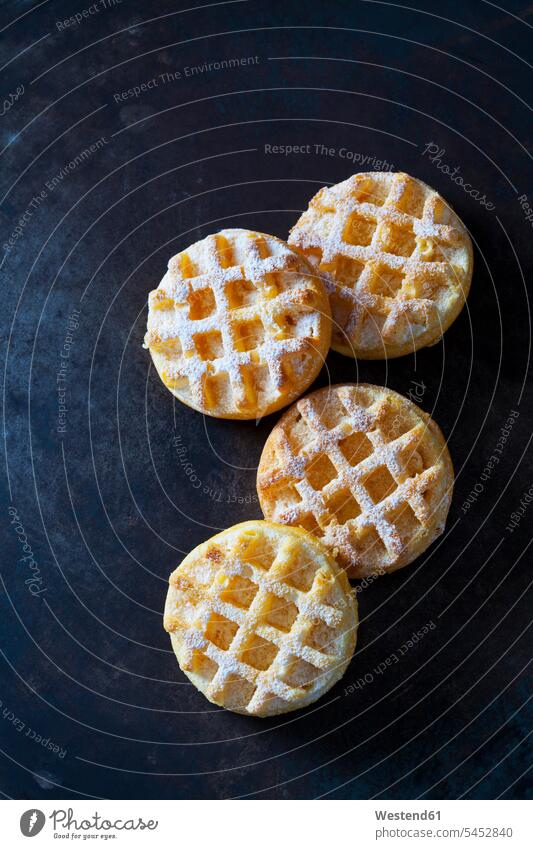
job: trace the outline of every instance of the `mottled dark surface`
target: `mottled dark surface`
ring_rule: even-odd
[[[411,10],[380,2],[242,2],[206,4],[110,2],[67,28],[60,21],[91,6],[89,2],[2,2],[1,208],[5,435],[1,690],[1,791],[10,797],[221,798],[246,795],[261,798],[456,798],[531,797],[530,694],[530,553],[527,549],[533,511],[522,498],[532,484],[530,394],[526,388],[531,318],[525,282],[530,275],[532,228],[518,199],[531,191],[532,162],[528,151],[532,6],[526,2],[413,2]],[[311,710],[264,722],[213,709],[178,670],[160,621],[168,574],[185,553],[217,529],[260,514],[253,481],[261,447],[277,417],[256,424],[207,420],[174,400],[160,382],[142,346],[148,291],[158,284],[170,255],[221,226],[254,227],[283,237],[317,188],[385,161],[436,186],[465,219],[476,245],[476,266],[470,302],[440,345],[397,361],[357,363],[332,353],[316,385],[360,379],[419,394],[448,437],[458,481],[446,533],[413,567],[372,583],[359,594],[362,621],[358,650],[344,680]],[[240,57],[258,57],[245,66],[186,75],[185,68]],[[63,363],[66,410],[63,433],[58,428],[58,371]],[[512,410],[518,413],[492,469],[483,474]],[[310,145],[309,152],[287,156],[265,153],[265,145]],[[402,654],[405,641],[429,622],[436,626]],[[156,79],[139,94],[117,102],[119,93]],[[440,167],[424,153],[429,142],[441,148]],[[517,527],[508,528],[516,512],[525,512]],[[469,195],[456,181],[459,173],[471,187]]]

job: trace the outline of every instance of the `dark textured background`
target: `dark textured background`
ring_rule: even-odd
[[[59,30],[56,22],[90,6],[89,2],[1,2],[2,118],[1,229],[4,246],[25,210],[27,219],[12,251],[2,250],[2,344],[4,355],[5,441],[1,621],[1,781],[3,794],[18,798],[135,797],[381,798],[531,797],[529,636],[530,510],[512,533],[506,527],[532,483],[530,397],[526,388],[531,319],[525,281],[530,273],[532,231],[517,198],[531,191],[530,123],[532,5],[526,2],[421,2],[312,2],[107,2],[80,24]],[[412,567],[373,583],[359,595],[362,620],[358,650],[343,682],[310,710],[263,722],[214,709],[178,670],[160,619],[168,575],[186,552],[217,529],[260,514],[254,489],[255,467],[275,415],[257,425],[203,419],[166,392],[142,347],[148,291],[158,284],[170,255],[222,226],[252,227],[284,237],[317,188],[366,169],[336,155],[265,155],[264,144],[321,144],[375,158],[418,176],[442,192],[467,223],[476,245],[475,275],[468,306],[438,346],[396,361],[358,363],[331,353],[327,360],[331,380],[384,382],[404,394],[423,384],[423,402],[446,434],[457,471],[456,491],[445,536]],[[81,311],[67,363],[65,433],[58,433],[57,377],[70,314]],[[491,211],[457,185],[423,153],[429,141],[444,149],[441,159],[495,205]],[[511,410],[519,412],[501,455],[469,510],[461,506],[481,477]],[[254,65],[184,77],[184,67],[243,55],[260,57]],[[177,69],[183,77],[116,104],[113,94]],[[39,570],[35,597],[9,507],[16,510]],[[50,192],[45,183],[101,136],[106,142]],[[437,626],[381,675],[373,671],[429,621]],[[25,86],[12,106],[8,96]],[[45,189],[43,203],[30,204]]]

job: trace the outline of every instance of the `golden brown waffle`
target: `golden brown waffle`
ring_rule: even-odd
[[[333,322],[332,347],[341,353],[365,359],[381,359],[401,356],[437,342],[462,309],[470,286],[473,264],[472,244],[464,224],[438,193],[422,182],[403,173],[369,173],[358,173],[341,183],[319,191],[291,231],[289,243],[302,251],[324,278],[329,290]]]
[[[391,390],[379,386],[346,384],[321,389],[300,400],[284,414],[267,439],[258,468],[258,492],[261,506],[266,519],[305,528],[321,538],[350,576],[356,578],[393,571],[409,564],[443,532],[451,499],[454,479],[453,468],[445,440],[435,422],[411,401]]]
[[[197,410],[216,417],[246,419],[259,417],[285,406],[304,392],[319,372],[329,348],[331,323],[328,298],[324,287],[306,260],[277,238],[245,230],[230,229],[208,237],[170,259],[168,271],[160,285],[149,297],[148,330],[144,340],[162,380],[177,398]]]
[[[210,701],[234,711],[264,717],[295,710],[313,702],[329,689],[343,674],[354,652],[357,624],[357,605],[346,578],[321,544],[307,532],[262,521],[248,521],[226,530],[194,549],[170,577],[164,621],[181,668],[195,685]]]

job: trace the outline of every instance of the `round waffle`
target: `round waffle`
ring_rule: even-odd
[[[382,359],[401,356],[437,342],[461,311],[470,287],[473,265],[473,254],[471,240],[462,221],[438,193],[422,182],[403,173],[357,173],[340,184],[320,189],[291,231],[289,243],[303,252],[323,277],[329,290],[333,322],[332,347],[343,354],[366,359]]]
[[[331,329],[329,301],[323,284],[304,257],[290,249],[285,242],[271,236],[239,229],[230,229],[207,237],[172,258],[161,285],[149,295],[148,327],[145,341],[161,379],[178,399],[202,413],[221,418],[247,419],[260,417],[283,407],[302,394],[317,376],[329,348]]]
[[[355,649],[357,622],[357,604],[347,580],[321,543],[307,532],[264,521],[248,521],[226,530],[195,548],[170,576],[164,621],[180,666],[195,686],[212,702],[236,712],[263,717],[287,712],[306,706],[321,696],[343,675]]]
[[[393,571],[411,563],[443,532],[451,499],[454,477],[452,464],[444,437],[435,422],[415,404],[394,391],[379,386],[346,384],[321,389],[300,400],[284,414],[266,441],[258,469],[258,496],[266,519],[304,528],[321,538],[351,578],[359,578]]]

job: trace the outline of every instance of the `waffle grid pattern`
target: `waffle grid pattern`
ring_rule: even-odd
[[[148,331],[145,338],[145,346],[166,357],[162,378],[168,387],[189,395],[195,405],[208,410],[216,409],[222,398],[238,411],[254,410],[261,401],[260,396],[271,396],[274,400],[302,380],[309,357],[316,357],[323,344],[319,337],[323,331],[316,288],[318,281],[302,268],[302,259],[280,241],[245,231],[224,231],[201,242],[171,260],[168,271],[159,288],[150,294]]]
[[[334,346],[345,353],[351,343],[359,355],[368,350],[379,356],[396,354],[396,348],[403,352],[406,345],[417,348],[429,331],[438,339],[449,323],[446,316],[458,302],[463,303],[470,281],[469,238],[461,222],[437,193],[405,174],[370,174],[355,175],[343,183],[319,192],[291,232],[289,243],[301,248],[315,266],[328,277],[334,324],[333,332]]]
[[[322,693],[327,676],[346,661],[338,650],[339,628],[345,615],[338,607],[340,597],[333,602],[328,598],[337,579],[332,571],[320,567],[311,552],[302,565],[302,542],[297,538],[283,535],[270,565],[263,554],[255,556],[254,551],[263,548],[262,534],[248,531],[243,536],[249,543],[241,556],[214,543],[207,550],[207,558],[215,561],[219,567],[208,587],[195,581],[193,568],[184,575],[180,568],[171,576],[170,585],[183,595],[175,608],[176,612],[167,612],[164,626],[168,631],[184,628],[179,663],[185,671],[208,670],[210,679],[204,691],[210,700],[239,711],[258,715],[265,714],[280,700],[289,706],[308,698],[309,692],[318,688]],[[193,624],[181,618],[180,610],[184,601],[194,604]],[[318,644],[313,636],[317,625],[324,635]],[[231,685],[236,685],[239,702],[231,694]]]
[[[339,557],[344,566],[367,567],[373,562],[388,568],[398,562],[416,536],[428,528],[435,518],[435,508],[425,494],[441,485],[444,478],[443,458],[436,451],[429,436],[427,423],[418,416],[398,415],[398,407],[389,400],[370,395],[368,408],[359,402],[352,388],[340,386],[321,391],[296,403],[301,450],[293,450],[290,434],[294,421],[290,410],[272,434],[274,459],[267,443],[265,469],[262,461],[259,468],[258,488],[265,514],[268,518],[284,523],[301,526],[321,537],[328,547],[339,549]],[[336,408],[334,420],[325,421],[320,403]],[[364,390],[359,389],[357,394],[360,399]]]

